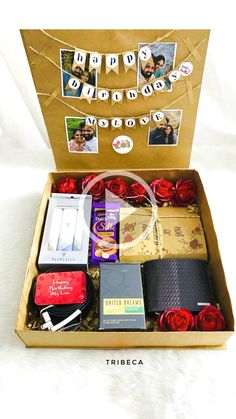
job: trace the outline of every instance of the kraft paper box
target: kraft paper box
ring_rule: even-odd
[[[190,258],[203,260],[207,260],[207,252],[204,232],[199,214],[187,208],[167,207],[162,208],[158,208],[157,215],[157,220],[147,237],[140,241],[132,247],[121,248],[120,253],[120,262],[138,262],[142,263],[149,260],[157,258]],[[139,237],[147,226],[150,220],[151,208],[137,208],[135,212],[129,208],[120,208],[120,243],[127,244],[132,240]]]
[[[73,347],[78,348],[83,347],[106,348],[143,347],[219,347],[225,344],[229,337],[233,334],[234,328],[234,321],[231,304],[221,260],[216,236],[210,211],[199,174],[195,170],[185,169],[152,169],[141,171],[133,171],[148,182],[157,177],[162,177],[166,179],[177,179],[181,177],[187,177],[193,179],[197,186],[199,195],[198,206],[201,212],[202,221],[208,245],[209,264],[213,278],[216,300],[219,301],[227,323],[227,330],[220,332],[159,332],[153,331],[143,332],[115,332],[111,331],[107,332],[97,331],[57,332],[53,333],[48,331],[32,330],[28,327],[28,303],[32,282],[35,277],[38,273],[36,262],[40,246],[40,237],[42,233],[47,207],[48,200],[50,196],[53,183],[64,176],[76,176],[80,178],[91,173],[82,171],[74,172],[58,172],[50,173],[44,191],[36,225],[34,237],[24,283],[19,309],[16,328],[16,332],[27,347]]]
[[[216,236],[207,200],[199,174],[193,169],[188,169],[189,165],[197,111],[209,34],[209,30],[163,29],[133,30],[38,30],[22,30],[21,34],[34,81],[36,91],[44,118],[57,169],[49,174],[39,211],[17,318],[16,333],[26,346],[31,347],[117,348],[134,347],[221,347],[234,332],[234,322],[230,298],[222,265]],[[66,176],[81,178],[91,174],[108,172],[109,176],[117,176],[117,172],[122,170],[131,172],[149,183],[155,179],[161,178],[172,181],[182,178],[190,178],[196,183],[198,192],[198,205],[208,247],[208,259],[217,301],[219,301],[226,320],[227,330],[220,332],[157,332],[153,330],[144,332],[120,332],[91,330],[87,328],[76,332],[69,331],[57,332],[43,331],[29,326],[30,294],[33,281],[38,274],[37,262],[49,198],[56,182]],[[166,67],[167,75],[162,78],[162,83],[153,83],[154,89],[148,87],[151,96],[145,96],[147,88],[137,84],[137,80],[141,78],[142,63],[138,62],[138,53],[143,45],[149,45],[156,56],[162,47],[169,48],[173,51],[172,60]],[[88,64],[90,55],[96,52],[101,55],[101,67],[94,78],[94,70],[88,69],[97,95],[96,99],[77,95],[81,87],[76,75],[64,84],[76,68],[73,63],[73,57],[78,55],[78,51],[84,52]],[[77,152],[72,138],[73,127],[78,128],[78,124],[85,121],[90,115],[96,123],[95,152]],[[156,118],[162,115],[174,125],[175,133],[169,145],[155,145],[156,138],[151,137],[160,129]],[[119,136],[130,137],[134,147],[126,154],[121,154],[113,148],[113,144],[117,146]],[[127,68],[124,64],[123,58],[130,50],[136,58],[136,68]],[[106,67],[106,59],[109,54],[118,56],[119,64],[114,71]],[[110,99],[101,101],[98,96],[99,90],[105,90]],[[183,73],[168,91],[169,75],[173,80],[179,76],[179,67]],[[113,94],[117,89],[122,97],[121,103],[114,103]],[[112,124],[113,120],[122,119],[122,125],[117,129]],[[128,100],[129,90],[136,93],[136,99]],[[130,118],[135,125],[129,128]],[[73,90],[74,82],[79,88]],[[163,91],[155,90],[161,86]],[[189,70],[191,75],[183,72]]]

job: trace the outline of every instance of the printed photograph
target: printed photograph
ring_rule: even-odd
[[[176,51],[177,43],[156,43],[150,44],[142,43],[138,45],[138,50],[145,46],[148,46],[151,52],[151,57],[146,61],[141,61],[140,57],[138,60],[137,83],[138,90],[143,84],[152,82],[161,77],[163,77],[166,84],[166,89],[171,91],[171,85],[167,84],[168,78],[164,76],[170,72],[174,68],[175,64]]]
[[[74,153],[98,153],[98,146],[97,129],[96,125],[92,126],[86,124],[86,118],[74,117],[65,117],[66,132],[67,136],[68,151]]]
[[[85,62],[82,66],[78,62],[78,58],[76,54],[79,54],[78,51],[64,50],[60,50],[61,74],[62,96],[67,97],[80,98],[84,86],[91,87],[93,93],[91,99],[96,99],[97,76],[97,72],[94,68],[89,72],[89,64],[90,54],[87,52]]]
[[[156,124],[153,120],[153,115],[158,111],[150,111],[150,123],[151,125],[149,129],[148,140],[148,146],[176,146],[178,143],[178,139],[181,125],[182,115],[182,109],[175,109],[171,110],[167,110],[163,110],[159,113],[163,116]]]

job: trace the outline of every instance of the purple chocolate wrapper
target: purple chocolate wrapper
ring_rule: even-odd
[[[91,249],[91,265],[97,265],[101,262],[113,262],[117,261],[118,257],[118,250],[115,245],[117,244],[118,231],[119,213],[120,203],[109,203],[101,202],[95,203],[94,201],[92,208],[93,208],[92,225],[92,233],[97,237],[98,241],[92,240]]]

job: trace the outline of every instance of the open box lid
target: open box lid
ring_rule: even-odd
[[[188,167],[190,158],[204,65],[210,30],[154,30],[22,30],[21,33],[48,133],[56,164],[57,170],[107,170]],[[118,127],[119,121],[113,121],[118,116],[123,126]],[[108,128],[98,126],[106,124],[103,120],[108,121]]]

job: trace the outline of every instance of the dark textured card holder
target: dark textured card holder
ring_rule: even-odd
[[[207,262],[198,260],[188,259],[164,259],[148,261],[144,263],[144,276],[145,294],[146,308],[148,312],[160,312],[172,308],[184,308],[196,312],[200,311],[205,305],[215,304],[215,300],[212,285],[208,275],[208,269]]]

